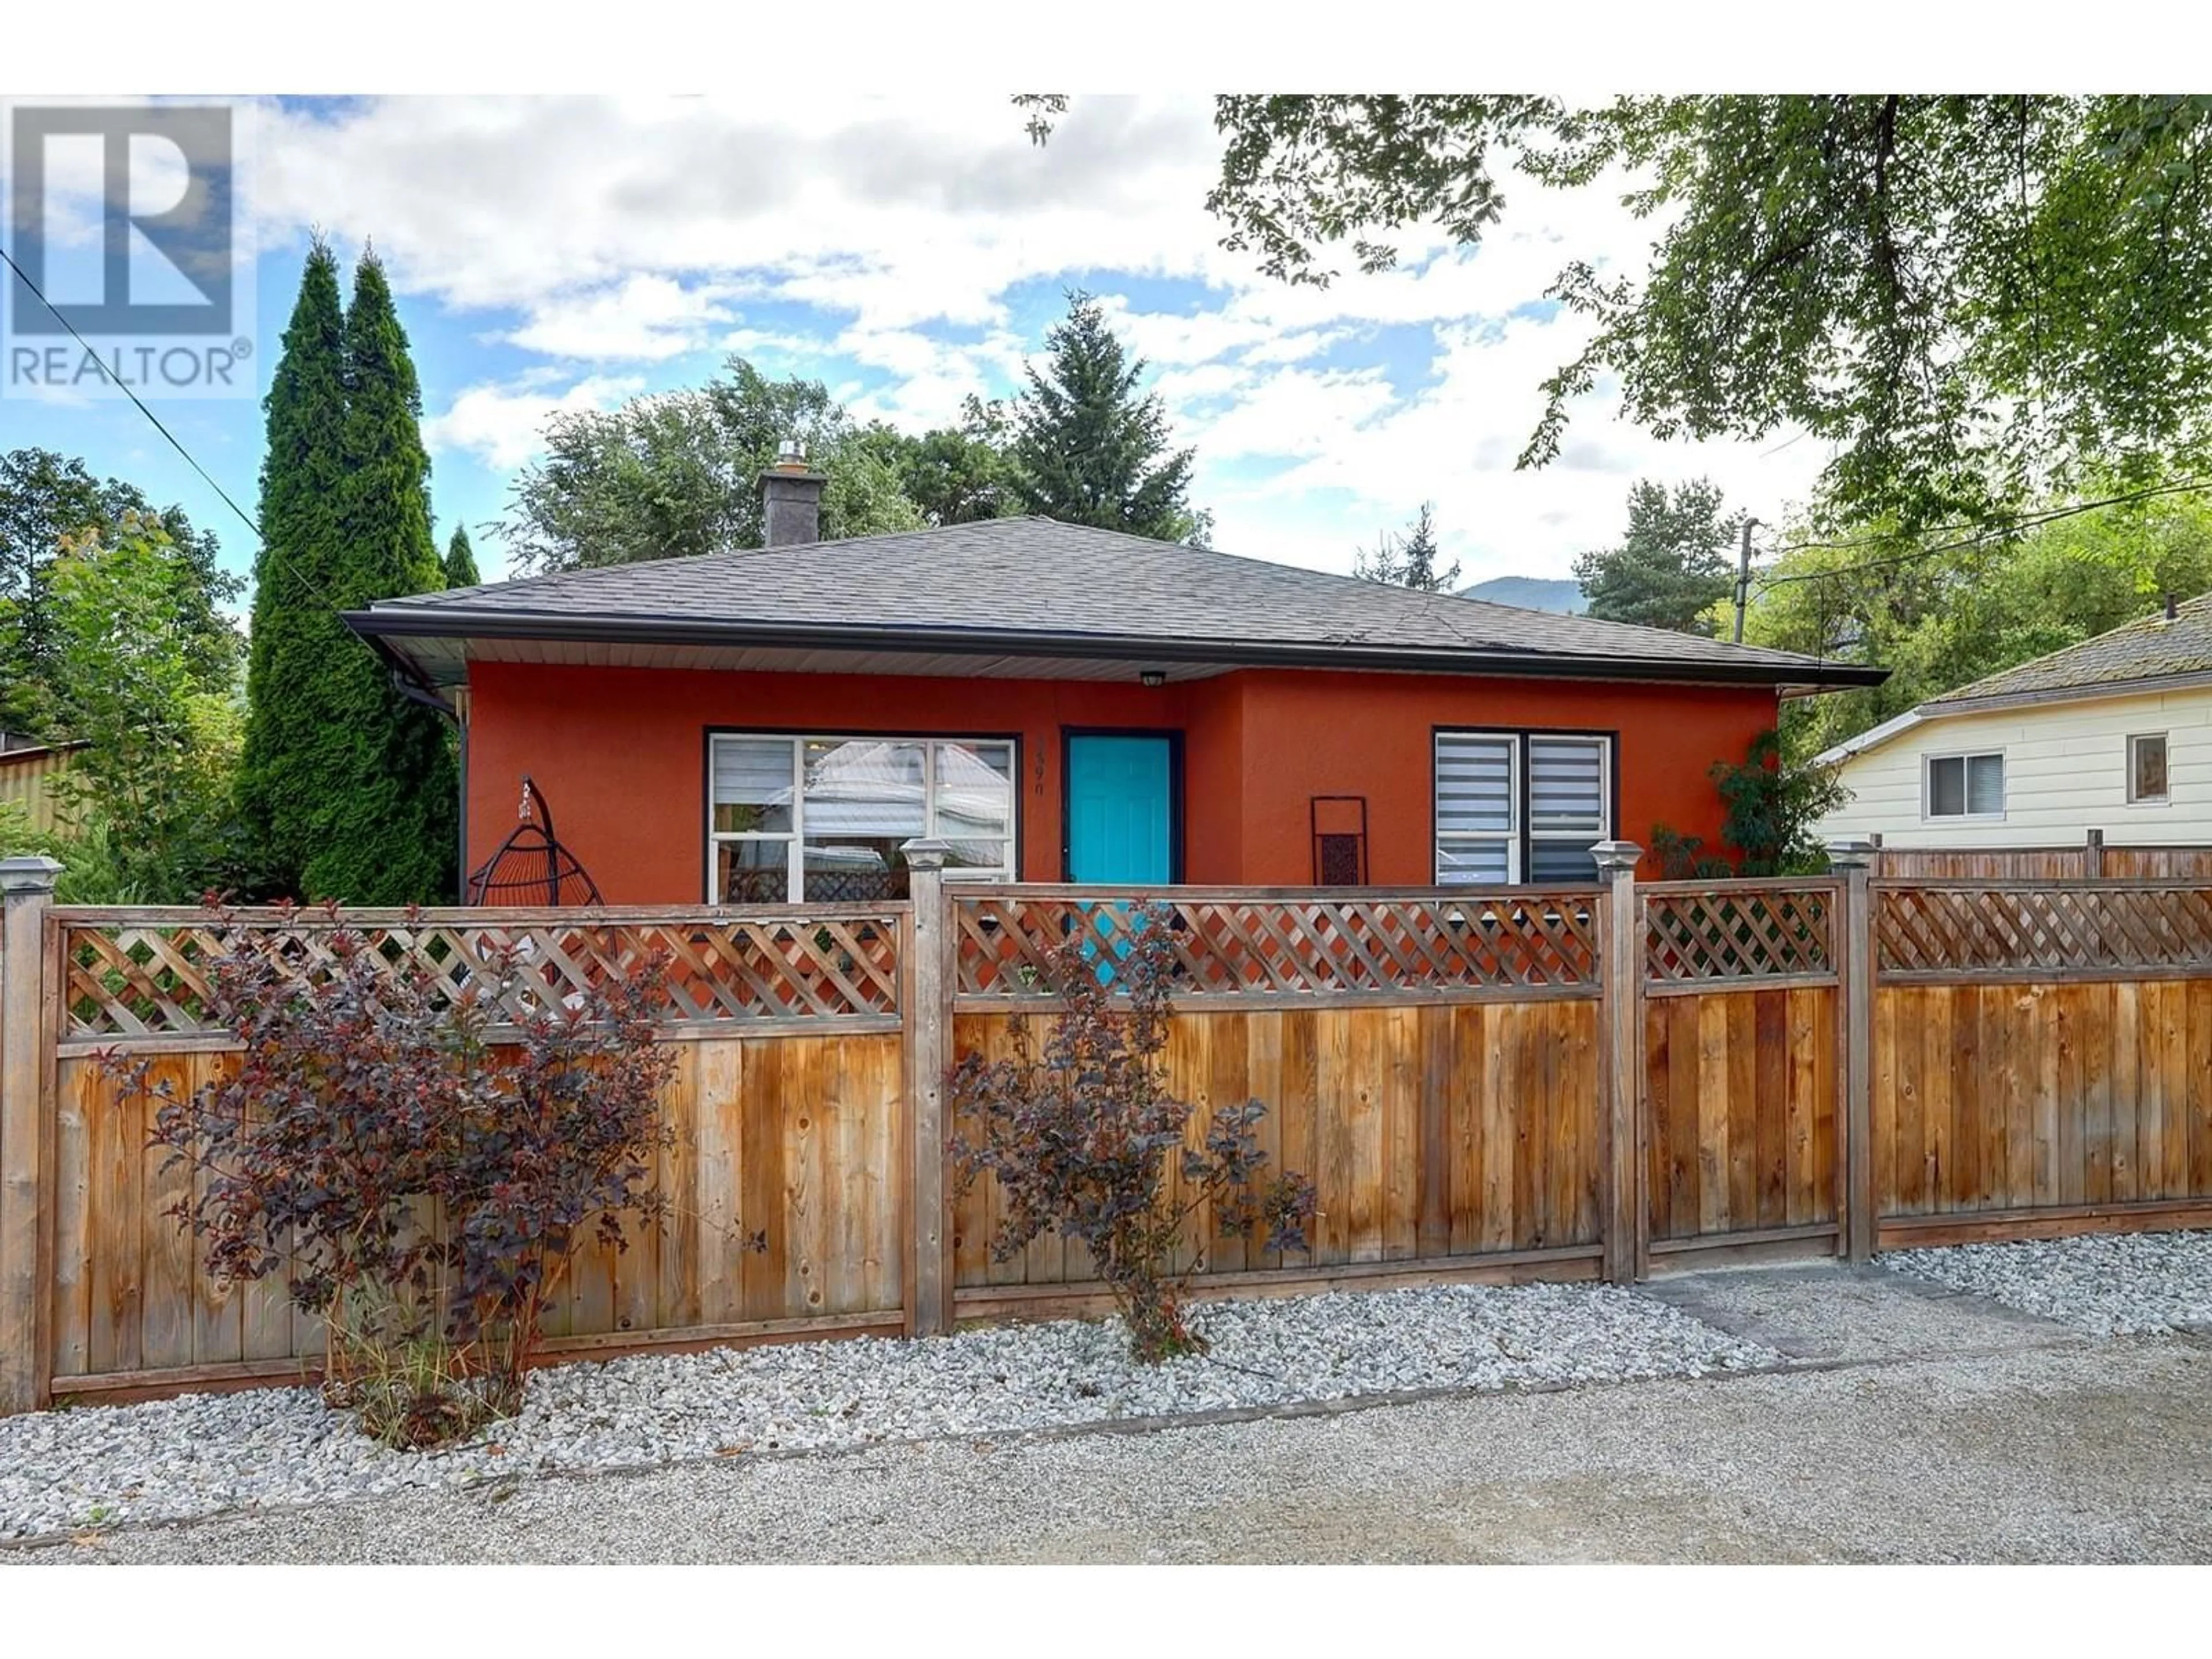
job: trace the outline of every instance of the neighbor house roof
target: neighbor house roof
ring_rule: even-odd
[[[588,660],[662,660],[634,653],[636,647],[703,647],[811,653],[935,653],[940,658],[1146,661],[1199,673],[1249,665],[1392,668],[1822,687],[1878,683],[1885,672],[1655,629],[1415,591],[1039,518],[1023,517],[875,537],[639,562],[381,601],[345,620],[428,681],[455,684],[470,658],[514,653],[497,641],[589,642],[634,648],[628,659],[596,653]]]
[[[1929,715],[2007,706],[2024,702],[2067,700],[2212,677],[2212,592],[2177,605],[2171,619],[2161,611],[2081,642],[2001,672],[1929,701],[1923,708]]]
[[[2073,701],[2212,684],[2212,592],[2177,605],[2171,618],[2163,610],[2086,641],[1989,676],[1932,699],[1827,750],[1816,759],[1832,765],[1881,746],[1912,728],[1944,717],[2050,702]]]

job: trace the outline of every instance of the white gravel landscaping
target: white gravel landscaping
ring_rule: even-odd
[[[1986,1297],[2100,1335],[2154,1334],[2212,1323],[2212,1231],[2184,1231],[2081,1237],[2042,1241],[1984,1243],[1893,1251],[1876,1258],[1882,1267]]]
[[[132,1406],[74,1408],[0,1419],[0,1538],[438,1486],[457,1486],[536,1471],[606,1468],[772,1449],[824,1449],[951,1434],[1015,1432],[1102,1421],[1437,1388],[1498,1389],[1703,1375],[1778,1364],[1782,1357],[1636,1292],[1608,1286],[1540,1285],[1506,1287],[1451,1286],[1208,1304],[1194,1319],[1214,1345],[1211,1354],[1151,1369],[1133,1365],[1117,1323],[1068,1322],[979,1329],[927,1341],[865,1339],[562,1365],[533,1375],[523,1412],[465,1446],[428,1455],[386,1450],[302,1388],[192,1396]]]

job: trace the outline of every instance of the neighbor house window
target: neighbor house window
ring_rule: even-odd
[[[907,840],[930,836],[948,842],[948,878],[1010,879],[1013,872],[1015,745],[1012,741],[876,736],[853,738],[717,735],[709,741],[710,898],[714,902],[866,902],[906,896],[908,877],[900,848]]]
[[[1434,750],[1435,879],[1439,884],[1595,880],[1597,872],[1589,848],[1611,836],[1613,739],[1607,736],[1554,734],[1538,732],[1445,732],[1436,733]]]
[[[2130,804],[2166,804],[2169,799],[2167,737],[2163,733],[2130,736],[2127,741],[2128,777],[2128,799]]]
[[[1924,794],[1924,815],[1929,818],[2001,817],[2004,810],[2003,758],[2001,752],[1930,757],[1927,763]]]

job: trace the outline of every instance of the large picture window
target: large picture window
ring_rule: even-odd
[[[1439,885],[1595,880],[1597,869],[1589,848],[1612,834],[1613,741],[1609,736],[1521,731],[1438,731],[1434,740],[1435,878]]]
[[[871,901],[907,895],[907,873],[899,848],[909,839],[931,836],[949,842],[948,878],[1010,879],[1013,874],[1016,745],[1011,739],[716,734],[709,744],[710,901],[717,903]]]

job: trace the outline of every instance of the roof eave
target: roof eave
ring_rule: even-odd
[[[1711,662],[1686,659],[1585,656],[1570,653],[1196,639],[1164,640],[1156,636],[1057,634],[1012,629],[885,628],[862,624],[787,624],[647,617],[578,617],[542,613],[459,613],[452,607],[388,605],[343,613],[349,627],[388,652],[403,651],[405,638],[483,638],[700,646],[775,646],[802,649],[902,649],[982,656],[1030,655],[1091,659],[1136,658],[1167,662],[1233,662],[1239,665],[1412,670],[1547,678],[1565,677],[1832,689],[1881,684],[1889,671],[1846,665],[1814,666],[1802,662]]]

